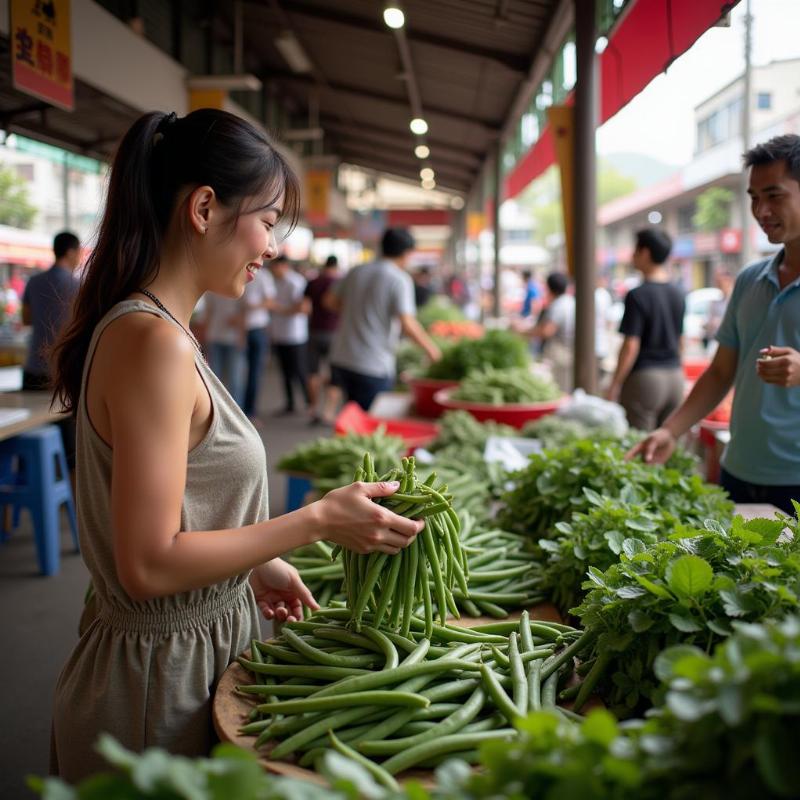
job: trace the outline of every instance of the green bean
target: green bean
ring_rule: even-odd
[[[264,719],[262,720],[256,720],[248,723],[239,728],[239,732],[244,735],[256,734],[261,732],[271,724],[272,720],[268,719]]]
[[[381,652],[380,647],[374,642],[362,634],[358,634],[343,628],[335,628],[331,626],[320,627],[318,623],[312,627],[312,631],[316,637],[323,639],[327,639],[360,648],[372,650],[379,653]]]
[[[392,599],[394,594],[399,572],[404,558],[404,554],[402,551],[392,557],[391,564],[384,584],[381,588],[381,596],[376,609],[373,623],[376,629],[380,626],[389,604]]]
[[[549,660],[543,667],[542,672],[542,680],[546,681],[550,675],[573,658],[573,657],[589,647],[597,637],[598,633],[593,630],[587,630],[581,636],[558,655]]]
[[[294,651],[271,642],[259,642],[256,647],[263,654],[271,655],[277,660],[285,664],[308,665],[309,661],[306,657]],[[252,663],[264,663],[255,661]]]
[[[370,708],[359,707],[337,712],[331,715],[325,714],[312,723],[308,721],[304,722],[304,717],[297,717],[303,727],[288,738],[280,742],[270,753],[270,758],[279,760],[302,748],[304,744],[312,741],[329,730],[335,730],[367,717],[371,712]],[[265,741],[272,737],[268,736]]]
[[[480,668],[482,682],[484,687],[497,708],[512,726],[521,715],[518,708],[507,695],[494,672],[487,665],[482,664]]]
[[[429,639],[432,635],[434,627],[432,604],[430,588],[428,581],[428,575],[427,564],[424,558],[418,557],[418,571],[417,584],[421,590],[424,607],[424,626],[425,636]],[[446,614],[446,612],[443,608],[441,613]]]
[[[351,656],[345,656],[327,653],[322,650],[310,645],[290,629],[285,629],[282,634],[283,638],[299,653],[308,660],[323,665],[337,667],[359,667],[368,666],[375,663],[376,655],[370,654]]]
[[[407,559],[407,566],[404,578],[405,580],[403,587],[404,595],[403,600],[402,621],[400,630],[402,635],[407,637],[410,630],[411,620],[418,581],[423,577],[418,575],[419,545],[416,538],[407,549],[404,554],[405,559]]]
[[[399,665],[399,659],[397,651],[388,637],[381,631],[376,628],[368,627],[363,627],[362,632],[365,636],[373,641],[380,646],[385,660],[383,669],[393,669]]]
[[[519,624],[520,648],[522,652],[532,652],[534,649],[533,639],[530,625],[529,612],[525,609],[521,615]]]
[[[282,713],[288,715],[297,714],[314,713],[322,711],[337,710],[344,706],[348,707],[369,705],[404,706],[418,708],[426,707],[431,704],[428,699],[420,695],[408,692],[395,691],[362,691],[321,697],[317,695],[295,700],[286,700],[258,705],[260,713]]]
[[[541,693],[541,685],[542,661],[534,661],[529,665],[527,674],[528,690],[528,710],[533,711],[540,710],[542,706]]]
[[[541,697],[541,704],[543,709],[551,708],[555,708],[558,682],[559,678],[559,671],[554,671],[544,682],[542,686]]]
[[[391,774],[395,774],[411,767],[423,760],[447,753],[455,752],[492,739],[507,739],[513,737],[517,732],[513,729],[505,728],[492,731],[464,734],[459,734],[443,737],[433,742],[426,742],[411,748],[388,759],[382,766]]]
[[[355,677],[332,684],[316,693],[313,697],[321,697],[334,696],[346,693],[356,693],[396,683],[414,677],[431,673],[445,672],[451,670],[475,671],[479,669],[479,665],[473,662],[462,659],[439,659],[434,661],[430,661],[408,665],[404,663],[392,670],[385,670]]]
[[[336,750],[346,757],[356,762],[370,773],[378,783],[393,791],[400,792],[400,786],[390,773],[361,754],[339,740],[332,731],[329,734],[331,742]]]
[[[403,635],[388,631],[383,631],[384,635],[395,645],[405,651],[410,653],[416,649],[417,645],[415,642]]]
[[[366,675],[370,674],[368,670],[356,668],[349,668],[314,665],[268,664],[259,664],[240,657],[237,660],[243,667],[251,672],[277,676],[307,678],[323,680],[335,680],[352,677],[356,675]]]
[[[596,685],[602,676],[608,664],[613,657],[613,652],[607,649],[599,654],[591,670],[581,684],[580,690],[577,696],[573,708],[577,713],[589,698]]]
[[[486,614],[499,619],[507,617],[508,615],[507,611],[503,608],[495,603],[483,600],[475,600],[476,605]]]
[[[314,685],[289,685],[285,684],[273,685],[266,685],[254,684],[252,685],[246,685],[236,686],[236,691],[242,694],[262,696],[287,697],[303,697],[309,695],[321,687]]]
[[[528,689],[527,678],[522,659],[519,652],[516,632],[512,632],[509,638],[509,656],[512,681],[512,696],[514,704],[519,711],[520,715],[524,715],[527,711],[528,707]]]
[[[366,755],[393,755],[403,750],[433,739],[455,733],[471,722],[480,713],[487,697],[481,688],[477,688],[467,702],[442,721],[424,733],[386,741],[364,741],[358,745],[358,750]]]

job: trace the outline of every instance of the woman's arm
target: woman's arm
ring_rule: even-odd
[[[423,524],[399,516],[371,502],[371,498],[392,494],[398,487],[388,484],[355,484],[332,492],[319,502],[276,519],[236,529],[180,532],[180,517],[186,479],[190,428],[196,400],[194,353],[190,342],[171,326],[151,325],[138,337],[127,343],[114,361],[113,374],[104,378],[105,398],[111,424],[113,449],[111,499],[114,551],[119,580],[132,598],[139,601],[207,586],[253,568],[295,548],[320,539],[328,539],[360,552],[380,551],[393,553],[406,546],[421,529]]]

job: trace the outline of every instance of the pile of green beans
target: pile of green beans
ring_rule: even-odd
[[[531,403],[544,402],[558,399],[561,393],[558,387],[551,378],[533,373],[526,367],[520,368],[497,369],[489,367],[481,371],[472,372],[462,380],[458,388],[452,395],[452,399],[470,402],[486,403],[496,405],[511,403]]]
[[[559,684],[572,673],[572,658],[580,642],[580,631],[557,623],[531,621],[525,611],[521,619],[471,629],[435,624],[425,637],[426,620],[412,615],[408,635],[375,628],[373,614],[365,614],[360,634],[349,629],[350,609],[329,607],[300,622],[285,623],[278,638],[252,644],[251,658],[238,660],[253,675],[254,683],[237,687],[239,692],[258,701],[241,733],[256,736],[255,748],[269,745],[269,758],[297,760],[301,766],[313,766],[324,750],[333,748],[357,757],[384,786],[396,788],[394,775],[409,768],[433,766],[453,754],[476,763],[478,744],[489,739],[506,739],[517,735],[513,724],[530,710],[556,706]]]
[[[395,466],[407,447],[401,437],[387,435],[384,426],[380,426],[376,431],[370,434],[347,434],[331,437],[322,437],[310,442],[302,444],[281,458],[277,465],[280,470],[300,473],[311,476],[316,489],[326,492],[349,482],[354,472],[361,462],[365,451],[372,452],[377,471],[384,472]]]
[[[444,623],[449,612],[458,618],[459,612],[454,595],[459,592],[466,596],[469,592],[467,583],[468,563],[460,541],[460,520],[451,506],[446,486],[436,486],[436,474],[432,473],[424,483],[417,480],[414,458],[402,458],[402,467],[378,477],[371,453],[367,452],[355,476],[356,481],[398,480],[401,486],[395,494],[374,501],[398,514],[412,519],[425,519],[425,526],[415,541],[395,555],[377,552],[364,556],[353,551],[342,551],[346,602],[352,613],[351,621],[356,631],[360,629],[363,616],[367,609],[374,611],[375,627],[383,624],[408,636],[411,618],[417,606],[422,603],[426,623],[425,632],[430,637],[433,624],[435,606],[440,622]]]

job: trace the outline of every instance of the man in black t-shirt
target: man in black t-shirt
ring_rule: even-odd
[[[637,231],[633,265],[644,275],[644,283],[628,292],[620,332],[625,336],[619,355],[617,367],[607,394],[608,399],[620,402],[625,409],[629,424],[635,428],[648,431],[656,429],[683,400],[684,382],[680,353],[685,300],[683,292],[669,281],[665,263],[669,255],[672,243],[670,237],[661,229],[649,228]]]

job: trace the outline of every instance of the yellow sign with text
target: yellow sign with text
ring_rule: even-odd
[[[15,88],[65,110],[74,110],[74,84],[73,80],[70,0],[10,0],[10,43],[13,84]]]
[[[311,169],[305,173],[305,214],[307,221],[313,225],[328,225],[330,214],[330,201],[333,175],[330,169]]]
[[[482,212],[469,212],[467,216],[467,238],[471,240],[478,239],[482,231],[487,228],[487,216]]]
[[[570,106],[554,106],[547,108],[548,122],[553,132],[555,151],[561,179],[562,208],[567,259],[568,272],[570,276],[574,276],[575,271],[573,234],[574,230],[574,200],[575,196],[574,177],[574,109]]]

